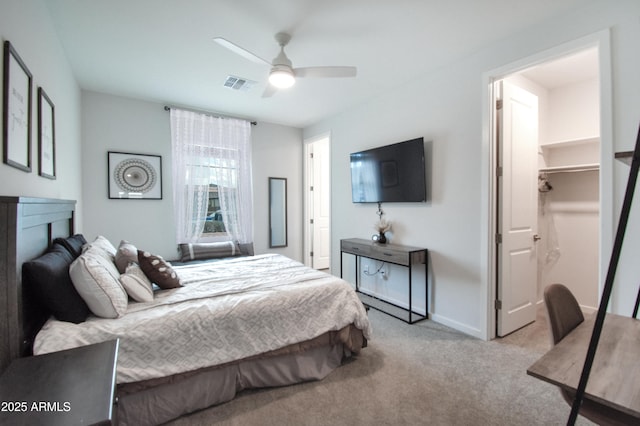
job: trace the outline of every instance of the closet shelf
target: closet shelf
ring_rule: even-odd
[[[600,139],[599,136],[594,136],[590,137],[586,137],[566,140],[553,141],[539,144],[541,147],[546,148],[565,147],[573,145],[582,145],[592,143],[598,143]]]
[[[593,171],[598,171],[600,166],[599,163],[589,163],[585,164],[581,164],[560,166],[539,168],[539,172],[552,173],[572,172]]]
[[[615,153],[615,158],[619,160],[628,165],[630,165],[632,161],[633,157],[633,151],[626,151],[622,152],[619,152]]]
[[[599,150],[600,142],[599,137],[593,136],[568,140],[556,141],[543,144],[540,145],[542,161],[540,172],[552,173],[569,172],[594,171],[599,170],[599,165],[600,155]]]

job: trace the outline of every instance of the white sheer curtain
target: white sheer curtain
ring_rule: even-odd
[[[171,108],[173,197],[176,222],[176,237],[178,243],[189,243],[207,241],[234,240],[243,245],[251,245],[253,241],[253,224],[251,154],[251,125],[248,121],[229,118],[221,118],[185,110]],[[209,237],[203,235],[209,199],[210,184],[217,185],[218,195],[222,217],[227,234],[223,236]]]

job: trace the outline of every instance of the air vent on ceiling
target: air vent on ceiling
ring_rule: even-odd
[[[247,91],[257,83],[251,80],[234,76],[229,75],[226,79],[224,83],[224,87],[235,90],[243,91]]]

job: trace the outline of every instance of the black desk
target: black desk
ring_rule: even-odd
[[[0,425],[44,425],[48,426],[99,425],[110,425],[113,420],[113,403],[116,381],[116,368],[118,345],[117,340],[36,356],[15,359],[0,378]]]

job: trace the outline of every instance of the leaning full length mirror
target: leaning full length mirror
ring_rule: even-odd
[[[287,247],[287,179],[270,177],[269,182],[269,229],[270,247]]]

